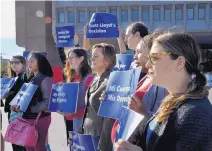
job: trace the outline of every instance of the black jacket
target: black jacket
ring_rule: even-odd
[[[145,151],[212,151],[212,106],[207,97],[200,100],[189,99],[185,101],[180,105],[175,110],[168,118],[164,123],[157,124],[150,136],[148,143],[146,142],[147,128],[148,123],[154,118],[152,118],[146,123],[144,119],[140,124],[129,139],[130,142],[136,145],[141,147]]]
[[[30,78],[28,79],[26,75],[26,73],[23,73],[19,74],[15,83],[13,87],[11,88],[10,92],[5,101],[4,110],[5,112],[9,112],[10,114],[10,107],[9,103],[11,102],[18,92],[24,83],[28,83],[30,79]],[[9,117],[9,114],[8,115]]]

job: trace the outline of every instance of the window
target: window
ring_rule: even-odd
[[[92,15],[96,12],[94,11],[89,11],[89,19],[91,19]]]
[[[126,10],[121,10],[121,21],[123,22],[127,22],[128,20],[128,11]]]
[[[149,8],[143,8],[142,11],[142,20],[145,21],[149,21]]]
[[[171,7],[164,7],[164,20],[166,21],[170,21],[171,19]]]
[[[160,8],[158,7],[154,7],[153,10],[153,20],[155,21],[159,21],[160,19]]]
[[[71,23],[75,23],[75,13],[73,11],[69,11],[68,14],[68,22]]]
[[[131,11],[132,15],[131,13],[132,17],[131,15],[132,21],[138,21],[138,10],[133,10]]]
[[[188,6],[187,4],[187,19],[190,20],[194,20],[194,5],[189,4]]]
[[[183,6],[176,6],[175,12],[175,16],[176,20],[183,20]]]
[[[204,20],[205,18],[206,13],[205,15],[206,12],[206,4],[199,4],[198,9],[198,19],[200,20]]]
[[[58,12],[58,23],[65,23],[65,13],[63,12]]]
[[[79,11],[79,23],[84,23],[85,21],[85,12],[83,11]]]
[[[117,16],[117,11],[115,10],[111,10],[110,13],[116,16]]]

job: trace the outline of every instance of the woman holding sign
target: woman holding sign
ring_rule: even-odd
[[[197,151],[201,150],[210,151],[212,147],[212,106],[207,97],[208,93],[206,86],[206,77],[200,72],[199,67],[201,55],[198,45],[191,36],[183,33],[166,33],[155,39],[149,55],[149,60],[146,65],[148,69],[148,78],[151,79],[153,84],[166,88],[170,94],[163,100],[159,109],[153,117],[149,121],[147,125],[141,122],[137,130],[139,132],[132,136],[131,143],[126,141],[120,140],[115,144],[115,151],[123,150],[124,151],[130,150],[137,151],[166,151],[185,151],[183,150]]]
[[[71,131],[78,132],[79,128],[80,126],[81,128],[84,113],[85,109],[85,94],[90,84],[93,79],[93,75],[91,75],[91,68],[88,64],[87,54],[85,50],[81,48],[74,48],[68,52],[68,59],[66,63],[65,71],[66,79],[67,82],[79,82],[80,84],[78,97],[77,112],[77,113],[69,115],[65,115],[66,119],[67,138],[69,138],[69,134],[68,131]],[[73,127],[72,125],[72,119],[73,120]]]
[[[23,113],[23,118],[27,120],[29,123],[34,124],[35,121],[38,116],[40,116],[36,125],[38,132],[39,138],[35,147],[31,148],[32,147],[26,147],[26,151],[46,151],[46,147],[45,144],[48,132],[49,126],[51,122],[51,114],[47,112],[46,112],[48,108],[49,103],[49,99],[52,85],[52,80],[53,72],[51,67],[50,64],[47,59],[44,55],[40,53],[32,52],[28,57],[28,67],[29,71],[33,73],[34,77],[31,79],[31,83],[38,86],[38,87],[35,92],[26,111],[26,112]],[[18,111],[20,106],[16,106],[12,108],[14,111]]]
[[[13,56],[9,63],[10,66],[8,71],[10,72],[8,74],[10,78],[17,78],[15,83],[13,87],[10,89],[9,94],[6,98],[5,102],[4,111],[7,112],[8,112],[8,121],[14,120],[16,116],[21,116],[22,114],[22,112],[11,112],[11,106],[9,105],[10,103],[16,95],[24,83],[29,81],[29,80],[26,75],[25,70],[26,72],[26,61],[24,57],[22,56],[20,56],[16,55],[18,56]],[[13,151],[24,151],[25,149],[24,147],[13,144],[12,145]]]
[[[87,92],[85,98],[86,103],[87,101],[87,106],[85,114],[85,117],[83,125],[84,130],[83,128],[85,134],[89,134],[93,137],[94,143],[96,150],[98,149],[99,138],[100,138],[104,121],[105,118],[97,115],[101,101],[99,100],[100,96],[102,93],[106,88],[108,78],[110,74],[111,70],[114,66],[116,62],[116,50],[113,45],[102,43],[101,44],[97,44],[93,46],[92,57],[91,59],[92,63],[92,69],[96,74]]]

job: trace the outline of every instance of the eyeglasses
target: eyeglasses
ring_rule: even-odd
[[[152,65],[156,64],[157,60],[160,59],[159,56],[165,56],[171,54],[170,52],[160,52],[158,53],[152,53],[148,55],[149,61],[150,59],[151,64],[154,64]]]
[[[19,61],[10,61],[11,66],[13,64],[18,64],[22,62]]]

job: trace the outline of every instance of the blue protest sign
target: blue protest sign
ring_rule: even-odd
[[[70,145],[71,149],[71,150],[76,151],[95,151],[95,149],[92,136],[90,135],[83,134],[79,134],[74,132],[69,131],[69,139],[71,143],[72,141],[71,147]]]
[[[38,87],[38,86],[31,83],[24,83],[19,91],[13,99],[10,104],[11,105],[18,105],[20,106],[20,110],[24,112],[26,111],[31,100]]]
[[[134,55],[132,54],[116,54],[116,64],[114,68],[112,69],[115,71],[122,71],[129,70],[131,66],[131,64],[133,60]]]
[[[2,78],[0,79],[1,89],[1,98],[3,98],[7,96],[10,90],[13,86],[15,84],[16,78]]]
[[[78,95],[79,87],[79,83],[78,83],[70,82],[72,83],[57,84],[53,84],[52,89],[50,100],[50,105],[49,103],[48,111],[53,112],[58,112],[56,111],[67,113],[76,113],[77,109]]]
[[[128,140],[128,139],[132,134],[138,125],[142,120],[144,117],[144,116],[132,110],[125,107],[122,107],[121,115],[120,115],[119,119],[119,123],[116,134],[115,141],[116,142],[117,142],[119,138],[120,139]]]
[[[23,56],[26,60],[27,58],[31,52],[32,51],[23,51]],[[39,52],[42,53],[46,58],[48,55],[48,53],[46,52]]]
[[[86,38],[115,38],[119,37],[119,34],[117,26],[118,26],[117,20],[117,16],[113,15],[109,13],[100,13],[98,12],[93,14],[89,23],[88,26],[86,33]]]
[[[208,73],[205,74],[205,75],[207,82],[206,86],[211,87],[212,87],[212,74]]]
[[[56,33],[57,39],[56,46],[59,47],[70,47],[74,46],[74,37],[75,33],[74,26],[72,25],[68,25],[70,26],[66,26],[56,27]]]
[[[122,108],[122,106],[127,106],[130,99],[131,95],[135,93],[141,70],[141,67],[138,68],[126,71],[115,71],[110,74],[106,90],[106,97],[104,101],[100,104],[100,109],[99,107],[98,115],[115,119],[119,119],[118,118],[120,115]]]

